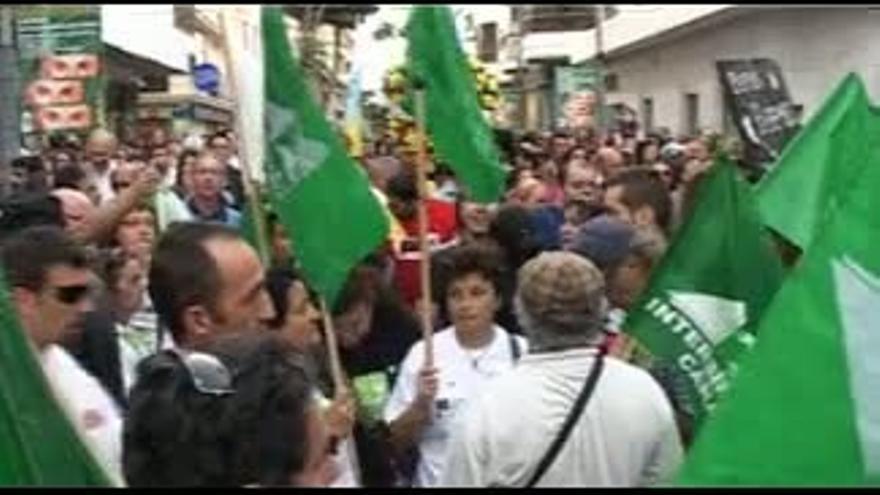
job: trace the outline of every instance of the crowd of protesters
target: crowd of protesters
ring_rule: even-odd
[[[674,139],[660,135],[628,136],[616,132],[601,140],[588,133],[497,134],[502,161],[508,172],[506,193],[496,205],[473,202],[448,166],[432,158],[428,213],[432,302],[423,302],[417,215],[416,152],[381,139],[356,159],[393,221],[387,242],[354,269],[330,315],[346,387],[334,386],[320,309],[275,213],[266,213],[272,258],[265,264],[242,234],[246,197],[236,138],[228,131],[181,139],[159,130],[131,143],[100,129],[83,140],[53,138],[42,153],[13,162],[13,193],[0,204],[0,243],[6,281],[22,327],[39,354],[48,382],[99,462],[118,483],[133,486],[636,486],[661,484],[674,474],[691,439],[690,414],[678,401],[677,377],[655,366],[619,327],[689,210],[694,187],[709,167],[717,141],[703,136]],[[579,397],[587,394],[589,399],[554,459],[546,454]],[[426,361],[422,313],[428,311],[433,331],[431,361]]]

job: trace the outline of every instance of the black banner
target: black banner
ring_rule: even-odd
[[[716,63],[727,104],[746,147],[746,161],[753,165],[766,169],[774,163],[787,143],[800,129],[800,112],[792,102],[779,65],[772,59],[749,59],[747,60],[723,60]]]

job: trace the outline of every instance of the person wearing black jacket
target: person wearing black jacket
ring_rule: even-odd
[[[394,459],[388,437],[388,429],[382,418],[382,411],[396,380],[398,366],[403,360],[410,347],[421,338],[421,327],[417,318],[406,306],[398,295],[383,281],[381,273],[375,268],[362,265],[353,271],[333,311],[333,321],[339,346],[342,365],[350,380],[358,405],[358,411],[354,430],[363,485],[367,487],[382,487],[393,486],[404,468]]]

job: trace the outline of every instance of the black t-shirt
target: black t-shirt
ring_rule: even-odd
[[[340,348],[340,356],[344,369],[351,379],[375,372],[396,369],[405,357],[408,351],[421,337],[421,330],[419,322],[415,315],[401,305],[378,302],[374,308],[369,334],[365,338],[357,349],[350,351]]]
[[[354,434],[361,468],[362,482],[365,487],[384,487],[393,486],[397,477],[392,451],[387,434],[387,429],[381,419],[384,404],[391,392],[398,368],[409,350],[421,337],[420,325],[417,317],[401,304],[380,302],[374,308],[370,332],[358,348],[352,351],[340,349],[340,357],[342,364],[352,383],[358,402],[358,417],[355,425]]]

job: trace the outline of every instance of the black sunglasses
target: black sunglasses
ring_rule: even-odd
[[[70,305],[78,303],[92,294],[93,289],[92,285],[84,284],[82,285],[76,285],[57,287],[54,288],[55,299],[64,304]]]

